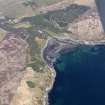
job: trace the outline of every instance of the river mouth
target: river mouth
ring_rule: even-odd
[[[56,63],[54,63],[54,67],[57,75],[56,76],[54,85],[52,89],[49,94],[49,105],[105,105],[105,45],[100,45],[92,46],[82,45],[69,52],[60,52],[60,56],[56,61]]]

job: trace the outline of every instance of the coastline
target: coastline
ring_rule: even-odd
[[[52,78],[51,84],[45,89],[45,91],[43,97],[43,105],[49,105],[48,99],[48,95],[51,90],[53,87],[53,85],[55,81],[56,73],[55,69],[51,69],[52,75],[51,79]]]
[[[56,73],[55,69],[49,66],[48,67],[51,71],[51,76],[52,74],[51,78],[51,82],[50,85],[46,88],[43,96],[43,105],[49,105],[48,100],[48,95],[51,90],[53,87],[53,85],[55,81]],[[48,38],[45,45],[44,46],[41,50],[41,56],[40,54],[42,61],[43,59],[43,61],[47,66],[47,63],[43,56],[45,55],[43,53],[45,48],[47,47],[49,40],[51,40],[51,38]]]
[[[51,64],[49,67],[49,65],[45,59],[44,58],[44,51],[45,49],[48,45],[50,40],[54,39],[52,38],[48,38],[48,40],[47,40],[45,45],[44,46],[41,51],[41,57],[42,59],[50,69],[52,73],[52,75],[51,80],[52,80],[50,85],[46,88],[43,96],[43,105],[49,105],[48,100],[48,95],[51,90],[53,87],[54,81],[55,83],[56,72],[53,66]],[[97,45],[101,45],[105,44],[105,40],[96,41],[98,40],[94,41],[90,41],[82,40],[84,41],[78,40],[76,40],[69,37],[70,38],[64,37],[59,38],[57,37],[53,37],[60,43],[66,43],[69,47],[69,44],[73,43],[74,45],[74,43],[78,45],[80,44],[81,45],[90,45],[94,46]],[[60,48],[60,51],[63,49],[65,48]]]

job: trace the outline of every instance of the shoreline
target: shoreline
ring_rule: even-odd
[[[50,40],[54,39],[50,37],[51,38],[47,38],[49,39],[47,40],[45,45],[44,46],[41,51],[41,57],[42,59],[47,65],[51,71],[52,72],[51,83],[45,90],[43,97],[43,105],[49,105],[48,99],[48,95],[51,90],[53,87],[55,80],[56,75],[56,71],[53,66],[49,66],[47,62],[44,58],[44,54],[43,54],[45,49],[48,45],[49,40]],[[105,44],[105,40],[95,41],[90,41],[82,40],[84,41],[78,40],[76,40],[69,37],[70,38],[65,37],[57,38],[59,37],[55,37],[53,38],[58,39],[56,40],[60,43],[66,43],[67,44],[74,43],[80,45],[78,44],[83,45],[93,45],[93,46],[97,45],[101,45]]]
[[[45,48],[47,47],[49,40],[53,39],[49,37],[46,42],[44,46],[41,50],[41,55],[40,55],[42,60],[48,67],[51,71],[51,82],[49,86],[45,89],[43,97],[43,105],[49,105],[48,100],[48,95],[51,90],[53,87],[55,81],[56,73],[55,69],[49,66],[43,56],[45,55],[43,53]]]
[[[55,69],[51,69],[50,67],[52,74],[51,80],[52,78],[50,86],[48,86],[45,90],[43,98],[43,105],[49,105],[48,96],[49,93],[53,87],[55,81],[56,73]]]

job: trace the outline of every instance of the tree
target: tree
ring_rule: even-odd
[[[35,88],[35,83],[32,81],[28,81],[26,82],[29,87],[31,88]]]
[[[33,12],[35,10],[38,5],[37,6],[36,0],[25,0],[27,1],[23,2],[23,5],[27,7],[28,7],[28,6],[32,8]]]

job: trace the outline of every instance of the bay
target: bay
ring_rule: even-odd
[[[74,50],[67,52],[62,52],[61,51],[60,56],[56,61],[56,63],[54,63],[54,67],[56,71],[57,75],[56,76],[54,85],[52,89],[49,94],[49,105],[105,105],[105,47],[104,45],[90,46],[83,45],[79,47],[74,49]]]

